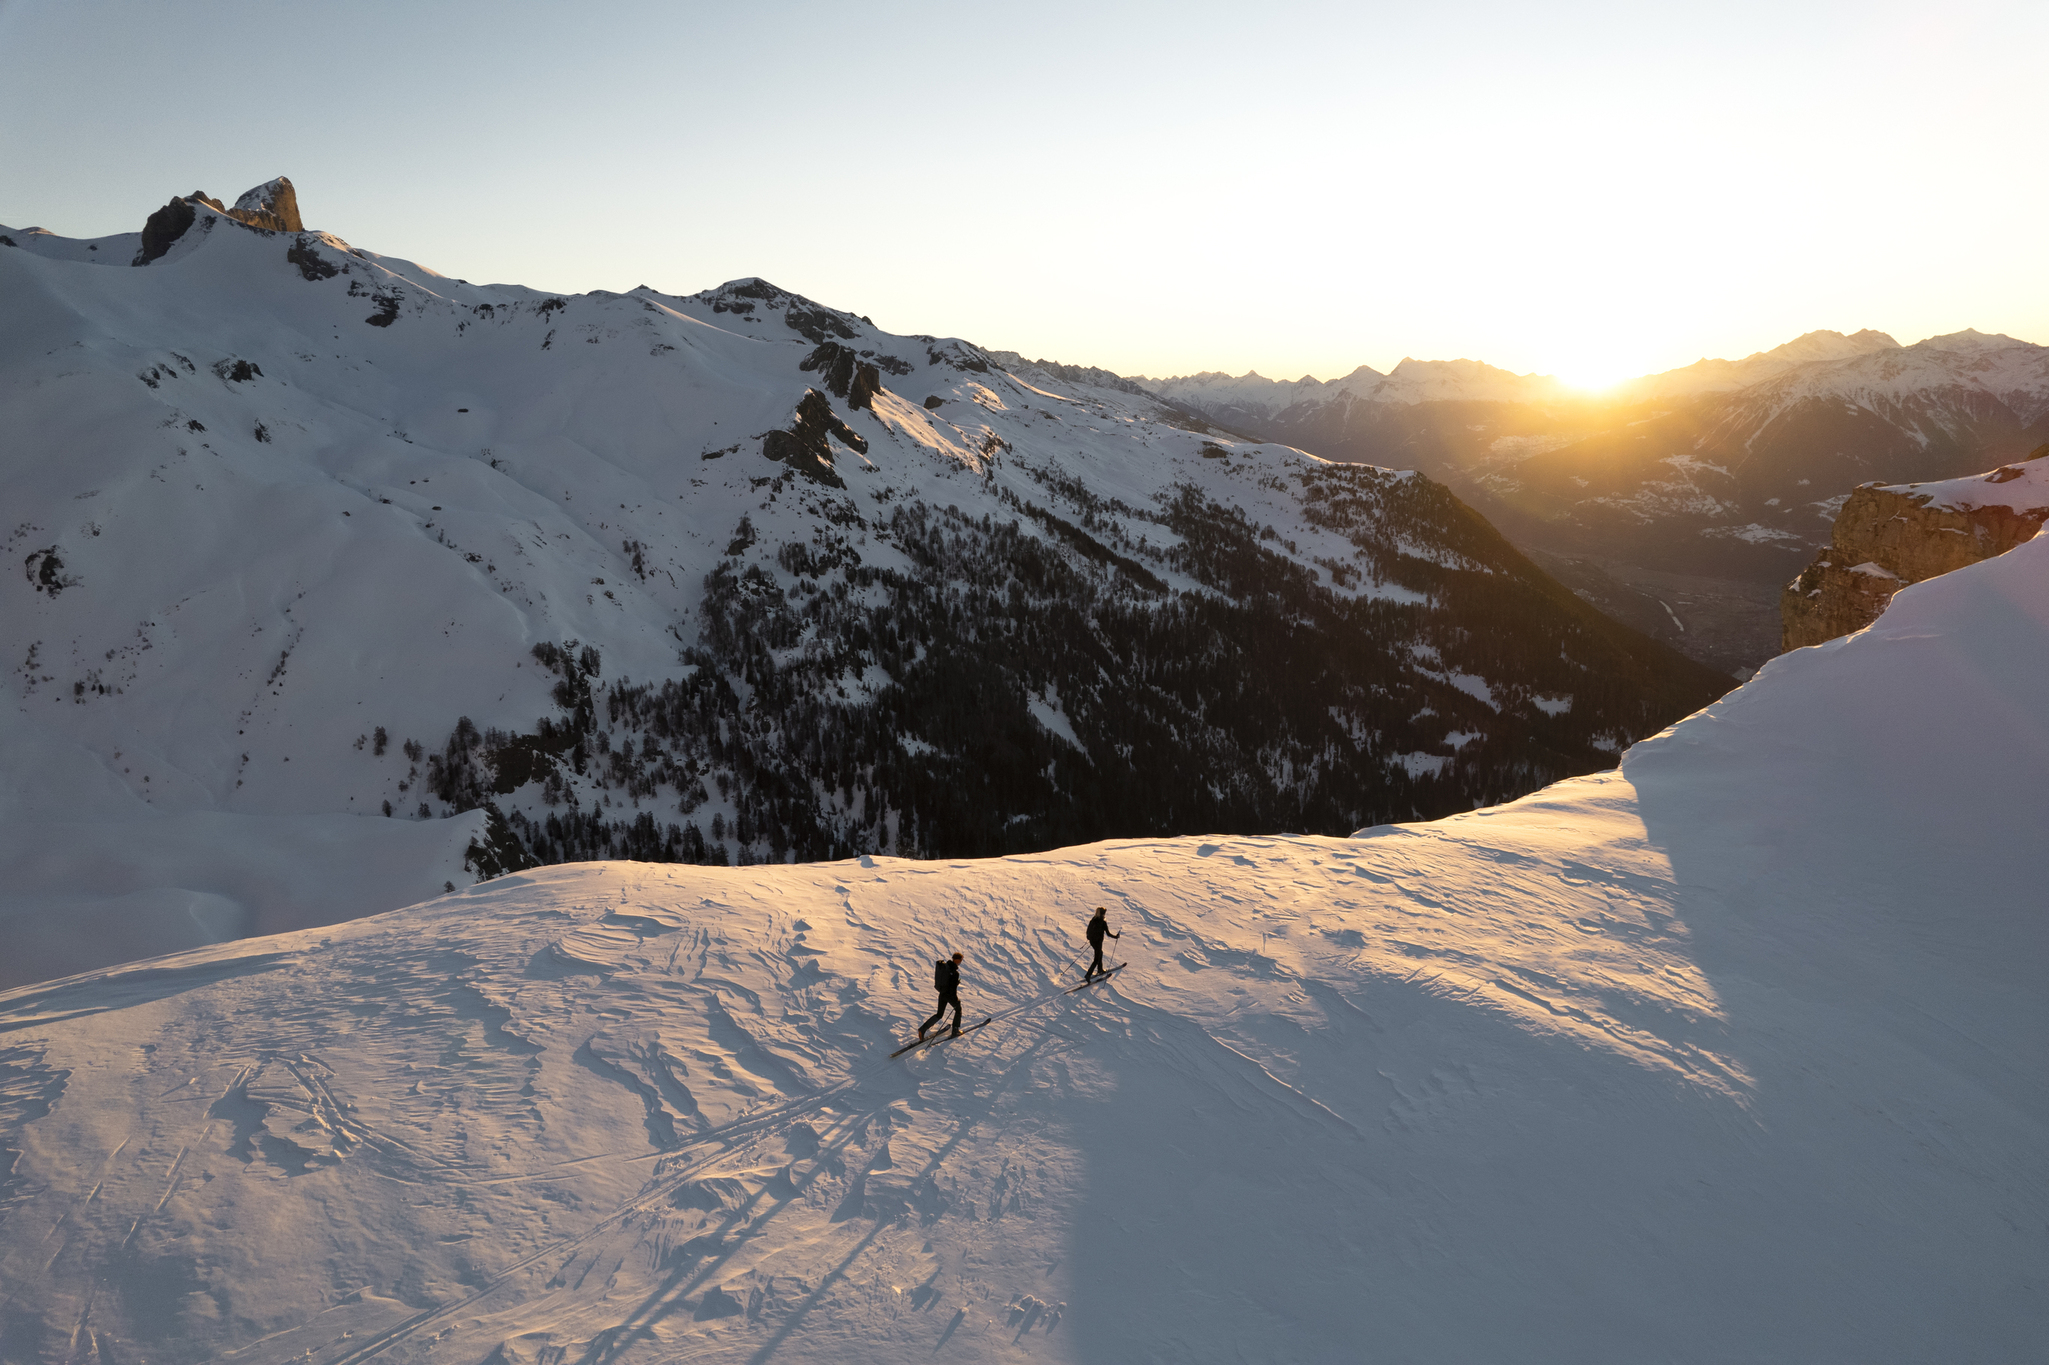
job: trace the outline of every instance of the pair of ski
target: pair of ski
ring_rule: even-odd
[[[921,1037],[893,1052],[890,1056],[893,1058],[914,1050],[933,1046],[978,1030],[992,1022],[991,1018],[986,1017],[979,1022],[958,1030],[947,1030],[929,1038]]]
[[[890,1054],[894,1058],[909,1052],[933,1046],[981,1029],[991,1023],[993,1017],[986,1017],[980,1021],[961,1029],[945,1031],[933,1037],[916,1039]],[[1107,979],[1128,964],[1119,963],[1071,988],[1066,988],[1062,993],[1073,994]]]

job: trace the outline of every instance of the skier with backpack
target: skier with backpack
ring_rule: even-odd
[[[1121,938],[1120,934],[1110,931],[1107,922],[1107,907],[1097,907],[1087,926],[1087,938],[1094,951],[1094,957],[1084,976],[1084,983],[1090,980],[1099,972],[1107,975],[1104,969],[1103,956],[1105,938]]]
[[[957,1036],[962,1032],[962,1009],[958,996],[960,980],[960,968],[964,955],[957,950],[950,959],[935,962],[934,984],[938,994],[938,1009],[918,1028],[918,1039],[922,1041],[927,1031],[942,1018],[950,1005],[953,1011],[952,1035]]]

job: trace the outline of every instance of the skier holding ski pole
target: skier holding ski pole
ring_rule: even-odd
[[[1097,907],[1087,926],[1087,938],[1094,951],[1093,960],[1084,976],[1085,983],[1096,974],[1104,971],[1103,954],[1105,937],[1120,938],[1120,934],[1110,931],[1107,922],[1107,907]]]
[[[950,1004],[953,1011],[953,1023],[952,1034],[956,1036],[962,1032],[962,1009],[958,996],[961,963],[964,955],[957,950],[950,959],[935,962],[935,987],[938,993],[938,1009],[918,1028],[918,1037],[921,1042],[927,1030],[940,1021]]]

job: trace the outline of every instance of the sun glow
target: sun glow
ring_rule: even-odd
[[[1554,370],[1555,378],[1566,387],[1587,395],[1598,395],[1613,389],[1638,373],[1623,363],[1602,359],[1567,364]]]

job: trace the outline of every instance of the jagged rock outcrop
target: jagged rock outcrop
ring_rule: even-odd
[[[1874,622],[1900,588],[2000,554],[2034,537],[2049,515],[2049,445],[2043,445],[2023,461],[1971,478],[1921,484],[1860,486],[1850,496],[1835,520],[1831,545],[1785,588],[1781,598],[1782,646],[1787,650],[1817,644],[1857,631]]]
[[[279,232],[300,232],[304,230],[296,200],[294,187],[288,178],[281,176],[247,191],[239,197],[233,208],[225,210],[228,215],[251,226]]]
[[[231,209],[202,190],[183,197],[176,197],[150,215],[142,231],[141,245],[132,265],[144,266],[164,256],[193,224],[201,206],[253,227],[269,231],[298,232],[304,231],[291,181],[282,176],[246,191]]]
[[[796,420],[789,430],[771,430],[763,436],[762,454],[769,459],[784,463],[808,479],[835,488],[845,488],[844,482],[835,471],[829,437],[836,437],[858,452],[866,453],[868,441],[838,417],[825,397],[808,387],[796,410]]]
[[[144,266],[166,254],[172,245],[190,228],[196,217],[195,200],[204,201],[204,195],[197,194],[188,198],[174,198],[149,216],[141,232],[141,244],[132,265]]]

